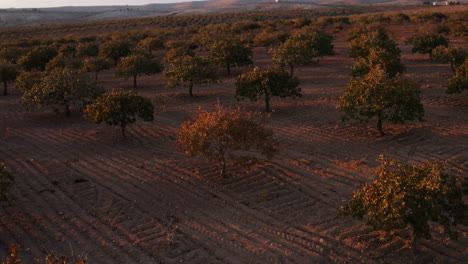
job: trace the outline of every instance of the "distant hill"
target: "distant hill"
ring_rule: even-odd
[[[254,10],[308,9],[312,9],[336,6],[382,5],[397,5],[420,4],[422,0],[313,0],[281,1],[275,4],[274,0],[211,0],[207,1],[201,1],[177,3],[159,4],[153,4],[138,6],[110,6],[62,7],[30,9],[8,9],[0,10],[0,26],[34,25],[43,24],[99,20],[138,17],[184,14],[199,14],[221,12],[232,12]]]

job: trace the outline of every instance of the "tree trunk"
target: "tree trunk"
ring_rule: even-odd
[[[378,116],[377,127],[378,131],[380,135],[380,136],[384,136],[386,134],[383,132],[382,125],[382,121],[380,116]]]
[[[71,115],[70,108],[68,104],[64,105],[65,116],[68,117],[72,116]]]
[[[121,126],[121,130],[124,140],[128,139],[127,138],[125,129],[126,127],[126,125],[122,124]]]
[[[452,72],[453,72],[453,76],[455,76],[456,70],[454,66],[454,64],[452,61],[451,64],[450,64]]]
[[[137,75],[134,75],[133,78],[133,87],[136,88],[137,86]]]
[[[7,83],[5,80],[4,82],[4,95],[8,95],[7,87]]]
[[[293,64],[289,64],[290,68],[290,76],[292,79],[294,72],[294,65]]]
[[[270,105],[269,106],[270,96],[267,89],[264,89],[265,99],[265,110],[267,113],[271,112]]]
[[[99,71],[96,71],[95,75],[95,79],[97,82],[98,78],[98,75]]]
[[[193,80],[190,80],[189,85],[189,93],[190,97],[193,97]]]
[[[229,63],[226,63],[227,70],[227,74],[230,75],[231,73],[230,67]]]
[[[226,177],[225,172],[226,174],[226,161],[223,153],[221,157],[222,164],[221,175],[224,180]]]

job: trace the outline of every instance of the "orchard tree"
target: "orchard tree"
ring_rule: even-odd
[[[127,80],[128,78],[133,77],[133,87],[136,88],[137,86],[137,76],[146,75],[150,75],[158,73],[162,71],[163,69],[162,65],[158,62],[152,59],[152,57],[143,55],[130,55],[126,57],[123,57],[117,66],[116,71],[117,76],[123,77]]]
[[[273,57],[272,59],[275,64],[283,67],[287,65],[290,69],[290,75],[293,76],[295,68],[300,65],[304,65],[313,62],[314,58],[326,55],[332,55],[333,53],[332,36],[324,32],[307,27],[297,30],[283,43],[280,46],[273,50]]]
[[[392,78],[399,74],[403,73],[405,70],[405,66],[401,62],[400,57],[392,53],[387,50],[376,47],[369,48],[369,54],[365,57],[359,57],[355,58],[355,64],[353,65],[351,75],[356,77],[357,76],[363,76],[369,73],[369,71],[378,65],[381,65],[385,72]]]
[[[56,68],[62,68],[78,69],[82,67],[82,63],[80,59],[76,58],[69,57],[61,53],[49,61],[46,65],[45,69],[46,71],[50,71]]]
[[[468,52],[465,49],[461,48],[441,46],[437,46],[432,52],[432,60],[436,62],[443,63],[450,63],[451,69],[454,75],[455,75],[457,68],[461,65],[462,65],[465,60],[468,56]]]
[[[399,58],[401,53],[401,51],[398,47],[397,43],[390,38],[385,28],[379,25],[367,25],[363,26],[359,26],[350,31],[348,38],[350,42],[350,49],[349,54],[351,58],[365,57],[369,56],[370,52],[372,48],[378,48],[381,50],[385,50],[387,53]]]
[[[237,110],[227,109],[220,109],[216,112],[200,111],[194,121],[187,121],[182,124],[182,129],[178,132],[177,145],[177,149],[187,154],[192,157],[199,155],[203,156],[210,161],[218,163],[222,167],[221,171],[221,175],[224,179],[226,172],[226,166],[229,161],[245,162],[255,160],[255,157],[246,155],[250,151],[254,151],[258,152],[269,159],[277,152],[277,143],[273,137],[273,131],[265,126],[266,122],[265,118],[258,115]]]
[[[184,56],[176,57],[169,61],[169,66],[164,72],[164,76],[168,81],[167,87],[172,87],[183,84],[187,85],[189,89],[189,95],[193,98],[193,92],[192,92],[194,84],[200,84],[214,82],[218,81],[218,76],[216,67],[213,65],[209,59],[202,57],[195,56],[195,57],[186,55]]]
[[[114,61],[115,65],[117,65],[120,59],[121,58],[127,56],[131,53],[130,43],[126,40],[118,39],[113,39],[105,42],[99,47],[99,56]]]
[[[59,113],[59,108],[62,108],[66,116],[70,116],[70,106],[77,106],[82,107],[92,102],[105,91],[103,88],[96,85],[95,81],[90,79],[85,73],[65,68],[66,69],[55,69],[45,75],[38,84],[33,85],[31,89],[26,91],[20,100],[20,103],[24,105],[28,110],[34,107],[41,108],[45,106],[51,106],[56,113]]]
[[[412,50],[413,53],[429,54],[430,56],[431,61],[432,59],[432,51],[438,46],[448,46],[449,42],[449,40],[439,34],[435,34],[423,32],[420,32],[407,39],[406,42],[413,45]]]
[[[468,90],[468,57],[461,66],[457,68],[455,75],[455,76],[448,81],[447,89],[447,93],[451,94],[456,93],[460,93],[464,91],[462,90]]]
[[[226,67],[227,73],[229,76],[231,72],[231,67],[239,66],[243,66],[253,64],[252,57],[252,49],[244,44],[238,39],[230,39],[226,38],[224,39],[218,40],[213,43],[212,44],[209,49],[209,58],[217,65],[222,67]]]
[[[4,86],[4,95],[8,95],[8,93],[7,86],[8,82],[13,81],[15,80],[19,73],[18,72],[17,66],[10,64],[7,62],[0,62],[0,81],[3,82]]]
[[[21,69],[26,71],[30,71],[35,68],[41,71],[45,70],[46,64],[56,56],[59,54],[56,49],[50,46],[40,46],[33,49],[28,52],[18,60],[18,64],[19,64]]]
[[[345,92],[340,98],[340,102],[337,107],[340,111],[344,112],[343,121],[353,119],[362,122],[367,122],[374,117],[377,117],[377,128],[380,135],[383,136],[382,121],[387,120],[393,123],[403,123],[407,120],[412,120],[417,119],[421,121],[424,114],[424,110],[419,96],[420,92],[419,85],[413,81],[400,77],[394,79],[390,79],[384,69],[379,64],[366,75],[362,78],[353,78],[349,81],[348,86]]]
[[[14,179],[10,172],[8,171],[4,162],[0,162],[0,201],[4,201],[8,200],[8,194],[10,190],[14,183]]]
[[[417,165],[382,156],[378,159],[380,165],[377,169],[377,179],[367,184],[361,189],[353,193],[353,197],[347,205],[341,207],[340,211],[344,214],[360,219],[366,218],[366,223],[373,228],[388,231],[405,228],[411,226],[413,233],[413,249],[416,250],[416,239],[422,238],[431,239],[430,223],[434,222],[443,226],[446,233],[456,239],[456,233],[451,228],[467,219],[465,215],[466,207],[463,201],[462,182],[462,177],[446,173],[444,166],[437,162],[429,162]]]
[[[258,47],[264,47],[268,49],[271,48],[276,47],[282,43],[286,41],[289,36],[287,33],[281,31],[265,30],[255,36],[253,40],[255,46]]]
[[[25,92],[31,89],[35,84],[40,83],[45,73],[41,72],[33,72],[21,71],[17,77],[15,83],[15,88]]]
[[[80,58],[93,57],[97,57],[99,53],[99,45],[96,43],[90,42],[92,43],[81,43],[77,45],[76,50],[76,56]]]
[[[138,118],[148,122],[154,120],[153,113],[154,115],[154,108],[150,99],[143,97],[132,91],[112,91],[111,93],[107,93],[98,98],[94,104],[87,105],[84,116],[87,119],[97,124],[104,123],[111,126],[119,126],[121,130],[124,139],[127,139],[125,130],[127,125],[134,123]]]
[[[1,49],[0,50],[0,60],[3,60],[8,62],[12,64],[16,64],[20,57],[24,55],[24,49],[17,47],[12,46],[8,46]]]
[[[256,101],[263,96],[265,101],[265,111],[270,112],[269,100],[274,96],[283,98],[286,97],[302,97],[301,90],[298,86],[300,81],[296,77],[292,77],[282,69],[278,67],[270,67],[263,71],[256,66],[253,71],[245,73],[237,77],[236,82],[236,98],[239,100],[244,97],[248,98],[252,101]]]
[[[83,64],[82,69],[87,72],[94,72],[95,74],[95,79],[97,82],[99,72],[106,70],[110,68],[110,61],[106,59],[99,57],[88,57],[83,60]]]
[[[158,37],[149,37],[147,38],[142,40],[138,43],[137,48],[140,48],[144,50],[149,54],[151,55],[154,50],[160,49],[164,48],[164,42],[162,38]]]

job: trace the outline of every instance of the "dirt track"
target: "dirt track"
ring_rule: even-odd
[[[451,241],[442,236],[438,227],[433,242],[421,241],[421,256],[415,257],[409,247],[409,230],[402,230],[393,236],[370,230],[361,221],[337,217],[337,209],[364,183],[372,180],[377,156],[386,153],[419,162],[433,159],[446,160],[450,168],[464,174],[468,173],[468,98],[464,95],[445,95],[445,84],[451,74],[449,65],[430,63],[427,56],[410,54],[409,47],[396,37],[403,51],[403,61],[408,67],[408,75],[422,84],[422,97],[426,112],[425,122],[402,125],[383,124],[388,136],[378,137],[373,123],[358,126],[342,123],[336,105],[346,85],[351,61],[347,56],[346,36],[342,31],[336,38],[336,55],[323,58],[318,66],[300,67],[297,73],[301,81],[304,97],[296,100],[273,100],[271,125],[285,149],[272,160],[263,162],[250,170],[238,167],[228,167],[229,179],[219,179],[219,167],[199,159],[191,159],[174,149],[175,134],[182,123],[199,109],[211,109],[219,102],[224,105],[235,104],[233,77],[223,77],[223,83],[195,87],[196,98],[188,98],[185,88],[165,89],[162,76],[141,78],[139,91],[146,96],[161,95],[168,105],[156,115],[153,124],[139,123],[129,128],[127,141],[122,141],[118,130],[104,126],[97,126],[81,119],[76,111],[72,119],[56,116],[46,109],[26,115],[17,103],[19,95],[0,97],[0,159],[5,161],[18,180],[14,191],[14,206],[2,205],[0,209],[0,259],[6,259],[8,243],[22,244],[23,259],[42,256],[47,252],[71,255],[75,259],[86,258],[89,263],[379,263],[468,263],[468,228],[460,226],[460,240]],[[132,82],[115,79],[112,72],[106,72],[100,80],[108,86],[129,88]],[[270,58],[262,49],[255,49],[256,65],[265,65]],[[263,110],[262,103],[241,102],[248,109]],[[412,33],[395,26],[393,32]]]

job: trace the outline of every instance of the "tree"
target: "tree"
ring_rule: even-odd
[[[41,72],[33,72],[21,71],[17,77],[16,79],[15,86],[16,89],[19,89],[24,92],[30,90],[35,84],[40,83],[45,73]]]
[[[10,172],[8,171],[7,170],[6,165],[4,162],[0,162],[0,201],[4,201],[8,200],[8,194],[10,190],[14,183],[14,179]]]
[[[377,169],[377,179],[367,184],[361,189],[353,193],[353,197],[347,205],[341,207],[340,211],[346,215],[350,215],[359,219],[366,217],[366,223],[375,229],[382,229],[387,231],[404,228],[411,225],[413,232],[413,247],[418,238],[431,239],[430,227],[429,222],[435,222],[443,226],[445,230],[451,237],[455,237],[456,233],[452,231],[452,226],[463,223],[464,215],[466,208],[463,201],[462,184],[462,177],[446,173],[443,165],[437,162],[429,162],[417,165],[382,156],[378,160],[380,165]]]
[[[378,48],[392,54],[396,57],[400,57],[401,51],[398,47],[397,43],[390,38],[385,28],[379,25],[367,25],[363,26],[356,27],[349,33],[348,38],[350,42],[350,49],[349,54],[351,58],[365,57],[369,56],[371,48]]]
[[[133,87],[136,88],[137,86],[137,76],[146,75],[150,75],[161,72],[163,69],[162,65],[158,62],[152,59],[151,57],[143,55],[131,55],[122,58],[116,69],[116,75],[122,77],[123,77],[127,80],[129,77],[133,77]]]
[[[83,60],[83,65],[82,69],[87,72],[94,72],[95,74],[95,79],[97,82],[99,72],[106,70],[110,68],[110,62],[106,59],[105,59],[98,57],[88,57]]]
[[[407,39],[406,42],[413,45],[412,50],[413,53],[429,54],[430,56],[431,61],[432,59],[432,51],[438,46],[448,46],[449,40],[439,34],[433,34],[424,32],[420,32],[416,34]]]
[[[40,46],[33,49],[28,52],[18,60],[18,64],[19,64],[21,69],[26,71],[30,71],[35,68],[41,71],[45,70],[46,64],[58,54],[57,50],[55,48],[48,46]]]
[[[186,83],[189,89],[189,95],[193,98],[193,92],[192,92],[194,84],[200,84],[218,81],[218,75],[216,69],[209,59],[202,57],[185,55],[185,56],[176,57],[172,58],[167,69],[164,72],[164,76],[168,81],[167,87],[173,87],[181,84]]]
[[[44,76],[40,82],[32,86],[30,90],[26,91],[19,102],[29,109],[36,107],[40,108],[46,106],[51,106],[57,114],[60,106],[63,109],[66,116],[70,116],[70,106],[84,106],[92,102],[105,91],[103,88],[99,86],[85,74],[81,72],[65,68],[66,69],[55,69]]]
[[[438,46],[432,50],[432,60],[436,62],[443,63],[450,63],[451,69],[455,76],[456,70],[460,65],[462,65],[465,60],[468,56],[468,52],[462,48],[449,47],[443,46]]]
[[[85,118],[97,124],[104,123],[111,126],[119,126],[121,130],[124,139],[127,139],[125,131],[126,126],[135,122],[139,118],[145,121],[150,121],[154,120],[153,113],[154,115],[154,108],[150,99],[141,96],[132,91],[112,91],[111,93],[107,93],[97,99],[95,103],[87,106],[84,113]]]
[[[96,43],[81,43],[77,45],[76,50],[76,56],[81,58],[90,57],[97,57],[99,53],[99,45]]]
[[[451,94],[456,93],[460,93],[464,90],[468,90],[468,57],[461,66],[457,68],[456,73],[455,71],[455,76],[448,81],[447,89],[447,93]]]
[[[288,37],[288,34],[284,32],[281,31],[265,30],[255,36],[253,40],[254,44],[256,47],[260,47],[273,48],[286,41]]]
[[[58,54],[58,55],[49,61],[46,65],[45,69],[46,71],[50,71],[56,68],[63,68],[78,69],[82,67],[82,63],[80,59],[67,56],[61,53]]]
[[[243,97],[247,97],[252,101],[257,101],[262,96],[264,96],[266,112],[270,112],[269,102],[271,97],[275,96],[283,98],[286,97],[300,97],[302,96],[300,87],[298,89],[299,81],[296,77],[292,77],[282,69],[278,67],[270,67],[263,71],[256,67],[252,71],[245,73],[237,77],[236,82],[236,97],[238,100]]]
[[[403,123],[407,120],[412,120],[417,119],[421,121],[424,114],[424,110],[419,97],[420,92],[418,84],[401,76],[391,80],[381,66],[379,64],[361,79],[355,78],[351,79],[345,92],[340,98],[340,102],[337,107],[340,111],[344,112],[343,121],[353,119],[362,122],[368,122],[372,117],[377,117],[377,128],[381,136],[383,136],[382,121],[387,120],[393,123]]]
[[[287,64],[290,68],[290,75],[293,76],[295,67],[313,62],[313,58],[328,55],[332,55],[333,53],[332,36],[322,31],[307,27],[294,31],[290,38],[288,39],[273,51],[273,57],[272,59],[275,64],[283,67]]]
[[[153,50],[161,49],[164,48],[164,42],[162,38],[156,37],[149,37],[147,38],[142,40],[138,43],[137,48],[140,48],[145,50],[146,51],[151,55]]]
[[[182,124],[182,129],[178,132],[177,145],[177,150],[187,153],[190,157],[201,155],[213,162],[219,163],[221,167],[221,176],[225,178],[227,160],[242,162],[255,160],[254,156],[246,156],[249,151],[254,150],[259,151],[259,153],[269,159],[277,152],[277,144],[273,137],[273,131],[265,126],[266,119],[252,113],[243,112],[239,110],[224,109],[220,109],[216,112],[200,111],[194,121],[187,121]]]
[[[106,42],[104,42],[99,48],[99,56],[114,61],[115,65],[117,65],[120,59],[121,58],[126,56],[130,54],[131,50],[129,42],[125,40],[113,39]]]
[[[24,50],[18,47],[9,46],[1,48],[0,51],[0,60],[4,60],[12,64],[16,64],[19,58],[24,55]]]
[[[222,67],[226,67],[227,73],[229,76],[231,72],[231,67],[239,66],[243,66],[253,64],[252,57],[252,49],[244,45],[240,40],[236,39],[223,39],[215,41],[210,47],[209,50],[209,58],[217,65]]]
[[[363,76],[369,73],[369,71],[377,65],[381,65],[386,73],[392,78],[398,74],[402,73],[406,70],[404,65],[401,62],[400,57],[392,53],[387,50],[376,47],[369,48],[369,54],[365,57],[359,57],[355,58],[355,63],[353,66],[351,74],[353,76]]]
[[[8,63],[6,62],[0,62],[0,81],[4,83],[4,95],[8,95],[7,85],[9,81],[14,81],[18,75],[18,70],[16,66]]]

